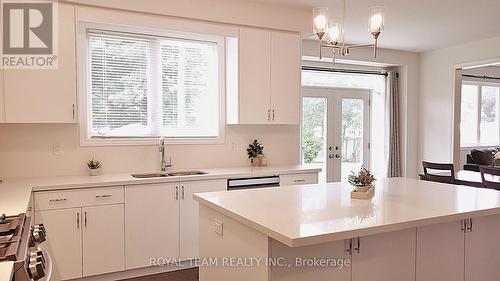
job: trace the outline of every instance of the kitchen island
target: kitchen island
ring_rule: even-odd
[[[242,191],[195,194],[194,198],[200,203],[200,281],[246,281],[307,280],[404,281],[408,280],[429,281],[435,280],[446,281],[498,281],[500,276],[500,191],[451,185],[401,178],[381,180],[377,182],[375,196],[370,200],[350,199],[352,187],[345,183],[295,186]]]

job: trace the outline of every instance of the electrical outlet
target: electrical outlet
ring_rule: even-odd
[[[59,143],[53,145],[53,155],[60,155],[64,154],[64,150],[62,145]]]
[[[214,222],[215,231],[218,235],[223,236],[223,222],[221,220],[215,219]]]

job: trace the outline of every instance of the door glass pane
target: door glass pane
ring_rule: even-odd
[[[319,97],[303,97],[302,124],[302,164],[311,165],[321,167],[323,172],[325,169],[326,137],[327,129],[326,125],[327,107],[327,99]]]
[[[483,86],[481,96],[481,112],[480,135],[480,140],[481,144],[497,144],[499,141],[499,127],[498,118],[499,92],[499,88],[493,87]]]
[[[341,143],[342,141],[341,160],[342,164],[341,171],[341,181],[347,181],[348,175],[350,175],[352,171],[357,172],[363,166],[363,136],[364,104],[362,99],[342,99],[342,110]]]
[[[460,126],[461,138],[461,145],[473,145],[478,143],[477,137],[478,121],[478,86],[474,85],[462,85],[461,112],[461,122]]]

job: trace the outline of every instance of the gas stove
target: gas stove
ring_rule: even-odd
[[[43,249],[41,244],[46,240],[46,231],[44,225],[37,225],[31,226],[31,217],[29,213],[10,216],[0,215],[0,262],[5,261],[14,261],[14,281],[46,281],[50,280],[52,266],[47,252]]]

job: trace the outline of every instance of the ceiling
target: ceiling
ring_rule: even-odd
[[[350,43],[367,43],[371,38],[367,30],[368,18],[368,6],[383,6],[385,10],[385,30],[380,39],[380,46],[384,48],[421,52],[492,37],[500,36],[500,0],[364,0],[347,0],[346,33],[346,41]],[[339,19],[342,13],[343,0],[248,0],[259,2],[310,10],[314,7],[324,6],[329,7],[329,11]]]

